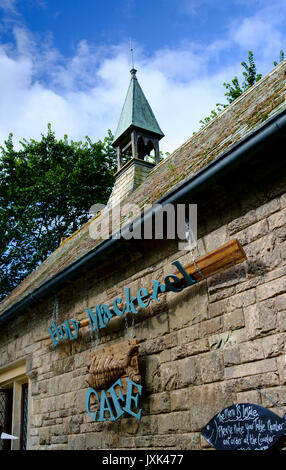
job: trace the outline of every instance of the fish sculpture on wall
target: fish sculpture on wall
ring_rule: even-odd
[[[91,360],[87,370],[88,374],[88,378],[86,380],[90,387],[99,390],[104,390],[125,374],[134,382],[138,382],[138,373],[131,363],[133,357],[138,351],[138,344],[131,344],[128,348],[125,355],[122,355],[120,349],[116,355],[116,353],[100,352],[91,353],[90,356]]]
[[[286,435],[286,413],[282,418],[271,411],[259,405],[246,403],[232,405],[224,409],[218,413],[210,420],[201,433],[208,442],[218,450],[266,450],[272,446],[282,435]]]

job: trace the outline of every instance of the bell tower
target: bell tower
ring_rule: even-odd
[[[133,67],[130,71],[131,75],[131,79],[112,145],[117,149],[117,156],[118,164],[115,183],[109,202],[112,204],[119,202],[140,185],[154,166],[159,163],[160,159],[159,150],[159,141],[165,136],[160,128],[151,108],[138,82],[136,75],[137,70]],[[154,150],[155,156],[155,164],[147,161],[144,159]],[[123,165],[123,156],[132,158]]]
[[[131,68],[131,78],[125,101],[121,113],[114,140],[112,145],[117,148],[118,166],[119,171],[122,167],[122,156],[126,151],[131,150],[132,157],[143,160],[154,148],[155,154],[155,160],[156,164],[160,162],[159,151],[159,141],[164,135],[158,124],[151,108],[140,86],[136,76],[137,69]]]

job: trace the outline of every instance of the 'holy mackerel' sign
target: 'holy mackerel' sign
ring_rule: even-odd
[[[137,314],[139,309],[143,309],[148,307],[151,301],[159,301],[158,295],[168,291],[179,292],[191,285],[219,272],[244,260],[246,256],[239,242],[235,239],[210,252],[184,267],[177,261],[172,263],[178,270],[175,274],[171,274],[166,276],[163,283],[156,280],[152,281],[152,288],[149,292],[147,288],[142,288],[138,289],[136,296],[131,295],[129,286],[124,288],[124,296],[115,298],[111,307],[106,304],[98,304],[96,307],[87,309],[88,319],[79,321],[72,319],[67,320],[59,326],[53,321],[48,330],[54,346],[56,347],[61,341],[66,339],[71,340],[77,339],[79,335],[79,328],[89,325],[92,331],[99,330],[106,327],[113,316],[122,316],[128,313]],[[40,341],[48,338],[44,337],[37,340]]]
[[[124,297],[118,297],[114,299],[112,310],[105,304],[99,304],[95,307],[95,311],[91,308],[87,309],[88,316],[91,330],[93,331],[105,328],[110,320],[114,316],[121,316],[127,313],[138,314],[137,304],[140,309],[147,308],[152,300],[159,301],[158,294],[167,291],[180,292],[186,287],[195,283],[195,281],[185,270],[179,261],[175,261],[172,265],[175,265],[184,278],[185,283],[182,283],[182,279],[174,274],[167,275],[163,284],[156,280],[152,280],[153,286],[151,296],[147,288],[142,288],[138,289],[136,296],[132,296],[129,287],[124,288],[125,293]],[[58,326],[54,321],[48,329],[54,345],[55,346],[63,340],[68,339],[73,340],[78,338],[79,330],[79,321],[71,319]]]

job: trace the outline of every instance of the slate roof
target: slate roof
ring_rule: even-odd
[[[115,145],[119,138],[127,133],[130,129],[135,127],[141,129],[146,130],[155,134],[162,138],[164,135],[142,90],[136,76],[136,69],[131,69],[131,78],[129,86],[118,124],[113,143]]]
[[[223,111],[206,126],[194,135],[152,170],[144,182],[132,193],[128,196],[126,202],[138,204],[142,209],[145,204],[153,204],[169,192],[174,190],[185,180],[189,178],[245,137],[250,135],[260,127],[264,125],[267,120],[282,111],[286,109],[286,59],[276,67]],[[80,258],[101,242],[94,240],[89,236],[89,226],[93,219],[90,221],[63,242],[42,264],[2,301],[0,305],[0,315],[7,309],[22,299],[59,273],[66,267]]]

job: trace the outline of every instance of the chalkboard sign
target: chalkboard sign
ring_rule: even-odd
[[[224,409],[214,416],[204,428],[201,433],[206,440],[218,450],[265,450],[272,446],[283,434],[286,434],[286,413],[282,419],[276,414],[269,410],[259,405],[245,403],[240,404],[236,404]]]

